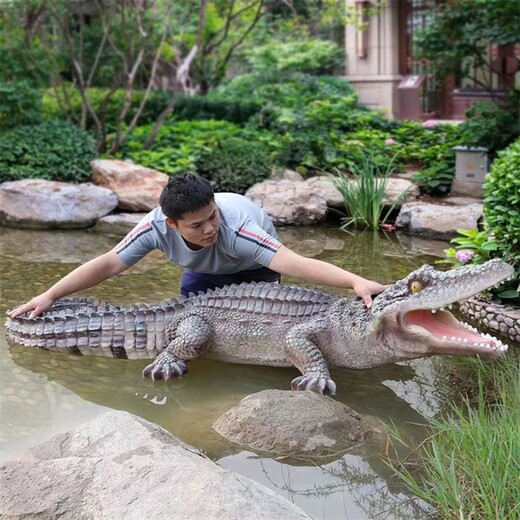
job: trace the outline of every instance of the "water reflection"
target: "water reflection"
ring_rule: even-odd
[[[251,477],[294,501],[315,518],[393,519],[422,517],[421,508],[392,477],[382,460],[387,442],[380,437],[336,460],[323,463],[269,459],[245,452],[221,438],[211,427],[214,420],[245,396],[267,388],[288,389],[296,369],[224,364],[210,360],[192,361],[187,377],[170,384],[142,379],[140,373],[147,361],[120,360],[66,355],[7,345],[3,324],[0,330],[0,385],[2,458],[92,418],[109,409],[126,410],[161,425],[183,440],[201,449],[224,466]],[[42,291],[77,265],[115,245],[119,239],[83,231],[53,232],[0,229],[1,313]],[[363,371],[335,370],[333,375],[338,387],[337,398],[360,413],[372,416],[386,424],[394,422],[410,444],[418,444],[424,437],[423,423],[442,406],[433,384],[434,366],[410,363]],[[349,235],[330,228],[280,229],[280,236],[285,243],[300,253],[330,261],[367,277],[389,284],[417,267],[434,259],[424,244],[415,244],[413,256],[394,234],[389,237],[371,233]],[[165,262],[162,256],[155,254],[126,273],[84,293],[120,304],[159,301],[179,293],[180,269]]]

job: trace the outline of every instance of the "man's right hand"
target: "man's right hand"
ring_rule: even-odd
[[[11,318],[15,318],[22,314],[27,312],[32,311],[29,317],[34,318],[40,315],[51,308],[55,300],[51,297],[46,294],[45,292],[34,298],[28,302],[16,308],[9,313],[8,314]]]

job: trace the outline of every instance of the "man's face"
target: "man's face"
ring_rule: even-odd
[[[189,246],[196,248],[200,248],[212,246],[217,242],[220,222],[219,209],[214,201],[197,211],[185,213],[180,219],[174,221],[168,218],[166,223],[172,228],[177,229]]]

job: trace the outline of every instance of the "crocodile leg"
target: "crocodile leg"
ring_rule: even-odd
[[[316,333],[315,326],[299,325],[290,329],[286,336],[286,343],[285,347],[287,357],[303,375],[296,378],[290,383],[293,390],[309,390],[317,393],[334,395],[336,390],[336,385],[331,378],[326,362],[322,354],[313,341],[313,337]]]
[[[170,335],[168,345],[165,350],[158,355],[154,362],[144,368],[142,373],[144,377],[150,377],[154,380],[168,380],[180,377],[188,372],[187,361],[199,357],[209,346],[213,333],[211,325],[203,317],[186,314],[181,316],[174,323],[169,331]]]

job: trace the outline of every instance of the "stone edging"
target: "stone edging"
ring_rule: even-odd
[[[508,337],[513,341],[520,344],[520,309],[498,304],[482,301],[475,298],[460,301],[459,308],[461,313],[468,319],[474,322],[479,326],[499,335]]]

